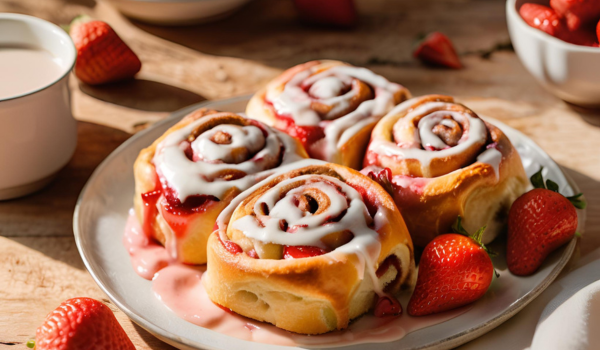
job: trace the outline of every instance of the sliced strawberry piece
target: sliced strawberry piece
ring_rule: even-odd
[[[374,316],[379,317],[398,316],[398,315],[402,314],[402,306],[395,297],[388,295],[383,295],[385,296],[380,296],[376,304],[374,311]]]
[[[64,302],[56,309],[47,316],[43,324],[37,329],[35,349],[40,350],[79,350],[83,349],[94,350],[136,350],[134,346],[110,309],[101,302],[90,298],[74,298]]]
[[[295,259],[313,257],[325,254],[327,253],[327,251],[317,247],[307,246],[284,246],[284,250],[283,259]]]
[[[600,17],[600,1],[594,0],[550,0],[550,5],[559,16],[566,19],[566,24],[571,32],[582,28],[587,25],[593,25]]]
[[[462,68],[462,65],[454,48],[452,43],[448,37],[439,32],[433,32],[425,38],[414,52],[414,57],[415,57],[428,64],[446,67],[456,69]]]
[[[353,0],[294,0],[294,4],[301,19],[306,22],[344,27],[348,27],[353,26],[357,23],[358,17],[355,5]]]

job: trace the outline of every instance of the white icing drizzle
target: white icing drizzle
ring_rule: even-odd
[[[291,116],[296,125],[305,126],[322,125],[324,129],[326,143],[325,148],[325,160],[334,160],[339,148],[366,125],[377,121],[395,105],[394,94],[403,89],[399,84],[393,83],[365,68],[344,66],[335,66],[313,75],[315,67],[298,73],[287,83],[281,93],[269,90],[266,97],[273,105],[278,114]],[[337,118],[340,112],[347,109],[352,98],[356,96],[357,92],[353,82],[355,78],[368,84],[374,89],[375,95],[374,99],[362,102],[355,111]],[[322,116],[310,108],[313,101],[330,106],[331,110]],[[346,86],[352,88],[344,94],[340,95]],[[309,94],[302,87],[310,84]]]
[[[499,174],[499,167],[502,160],[502,153],[498,150],[493,147],[486,150],[480,154],[477,158],[477,162],[491,165],[496,175],[496,179],[499,180],[500,175]]]
[[[475,144],[482,146],[486,143],[487,137],[487,129],[483,121],[468,114],[444,109],[451,104],[444,102],[428,102],[407,113],[407,115],[398,120],[394,126],[394,134],[401,128],[410,128],[414,117],[419,115],[426,114],[419,122],[418,127],[418,132],[414,135],[414,139],[403,142],[396,140],[398,144],[393,142],[376,139],[370,144],[370,149],[378,153],[393,157],[397,157],[403,159],[417,159],[423,167],[428,167],[433,159],[441,159],[458,155],[471,147]],[[468,132],[464,133],[457,146],[442,149],[448,146],[436,135],[432,132],[432,128],[442,120],[442,117],[448,115],[462,125],[468,125]],[[401,104],[390,113],[401,113],[400,107],[407,109],[410,105]],[[435,151],[431,151],[421,148],[422,143],[423,146],[430,145],[440,150]],[[433,112],[427,115],[428,110],[436,110]]]
[[[268,134],[266,138],[258,127],[253,126],[219,125],[207,131],[194,140],[191,145],[194,155],[198,157],[198,161],[192,161],[185,154],[183,145],[192,131],[202,123],[205,119],[200,119],[182,128],[171,133],[157,146],[153,161],[158,174],[176,193],[181,202],[191,195],[210,195],[221,199],[228,190],[235,187],[243,191],[275,171],[268,168],[269,157],[276,157],[283,144],[284,152],[282,164],[286,164],[302,159],[297,153],[297,144],[291,137],[281,132],[264,127]],[[260,150],[250,159],[236,164],[227,162],[232,161],[231,150],[237,147],[246,147],[254,151]],[[225,170],[235,170],[242,171],[248,175],[238,179],[227,181],[216,177],[218,173]],[[232,138],[230,144],[217,144],[209,139],[218,131],[227,132]]]
[[[372,220],[360,194],[352,187],[333,177],[322,175],[303,175],[283,181],[266,192],[256,204],[254,210],[256,217],[248,215],[238,219],[233,223],[233,227],[241,231],[247,236],[261,241],[293,246],[304,245],[324,248],[321,238],[332,232],[338,232],[348,228],[355,235],[352,240],[325,255],[334,260],[338,259],[337,254],[357,255],[358,261],[356,267],[358,274],[364,278],[366,269],[368,276],[372,278],[374,291],[381,296],[383,292],[378,282],[375,265],[381,249],[381,245],[377,231],[387,223],[388,214],[384,208],[379,208]],[[232,215],[244,199],[275,177],[295,169],[311,165],[322,165],[327,163],[314,159],[307,159],[280,168],[276,173],[255,185],[236,197],[221,213],[217,219],[218,233],[222,240],[228,240],[226,230]],[[329,196],[331,203],[327,212],[318,215],[302,212],[291,202],[293,195],[302,191],[305,186],[318,188]],[[285,198],[279,199],[279,194],[282,187],[288,184],[303,180],[312,180],[306,185],[301,186],[288,192]],[[293,233],[283,232],[279,226],[280,219],[286,219],[289,228],[295,225],[308,225],[307,227],[299,228]],[[345,214],[340,221],[321,225],[328,216],[335,217],[345,209]],[[322,179],[334,183],[342,188],[345,196],[326,183],[321,184],[316,181]],[[261,202],[269,205],[270,211],[268,216],[262,215]],[[373,219],[373,229],[368,226]],[[260,227],[259,220],[266,227]]]
[[[329,234],[349,229],[354,233],[355,239],[365,235],[371,237],[367,239],[371,244],[378,243],[378,236],[377,232],[368,227],[372,220],[360,194],[352,187],[333,177],[321,175],[304,175],[283,181],[267,191],[256,203],[254,209],[256,216],[248,215],[238,219],[233,224],[233,228],[240,230],[248,237],[267,243],[294,246],[311,246],[326,248],[321,239]],[[301,210],[292,202],[307,188],[314,188],[323,192],[330,199],[330,205],[326,210],[316,215]],[[306,183],[286,193],[284,197],[280,198],[281,192],[287,185],[305,180]],[[287,221],[289,227],[299,227],[293,234],[282,230],[279,223],[282,219]],[[264,216],[261,212],[261,206],[264,202],[269,209],[269,214]],[[329,219],[340,216],[345,210],[346,212],[338,222],[325,223]],[[334,184],[342,189],[343,194],[327,182]]]
[[[204,160],[211,162],[236,163],[233,151],[238,148],[245,147],[252,153],[255,153],[265,146],[265,139],[262,132],[258,127],[250,125],[251,126],[228,125],[219,125],[199,135],[191,144],[194,153],[199,155]],[[219,132],[230,134],[232,143],[227,144],[219,144],[212,141],[212,137]],[[266,137],[269,143],[263,152],[271,154],[276,154],[278,150],[278,139]]]

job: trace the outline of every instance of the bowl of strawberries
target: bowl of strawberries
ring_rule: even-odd
[[[561,99],[580,106],[593,107],[600,107],[600,50],[598,38],[600,34],[600,1],[596,0],[507,0],[506,9],[509,33],[516,52],[525,67],[545,88]]]

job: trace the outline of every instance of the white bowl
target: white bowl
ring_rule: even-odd
[[[162,25],[187,25],[207,22],[220,19],[232,13],[250,0],[103,0],[111,4],[126,16],[145,22]]]
[[[17,91],[12,95],[0,98],[0,174],[0,200],[18,197],[36,191],[49,183],[57,172],[69,161],[76,147],[77,135],[77,124],[71,113],[70,93],[68,85],[69,73],[75,64],[76,50],[72,41],[68,34],[56,25],[35,17],[8,13],[0,13],[0,47],[30,46],[47,51],[59,68],[54,79],[41,81],[38,87],[28,91]],[[22,79],[33,79],[31,76]]]
[[[568,102],[582,106],[595,107],[600,106],[600,48],[581,46],[565,42],[542,31],[529,26],[519,15],[518,10],[524,3],[530,2],[548,5],[548,1],[536,0],[507,0],[506,11],[509,32],[515,50],[520,59],[529,72],[548,90],[558,97]]]

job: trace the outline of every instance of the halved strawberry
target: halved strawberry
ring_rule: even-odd
[[[426,37],[420,44],[414,53],[414,57],[415,57],[428,64],[446,67],[456,69],[462,68],[462,65],[454,48],[452,43],[448,37],[439,32],[433,32]]]
[[[132,78],[141,68],[141,62],[136,54],[130,49],[110,26],[106,22],[85,18],[79,18],[74,20],[70,28],[70,34],[77,50],[77,60],[75,68],[75,74],[82,81],[91,85],[97,85]]]
[[[408,305],[408,313],[412,316],[422,316],[442,312],[472,303],[484,295],[491,284],[495,270],[487,250],[480,241],[486,227],[484,227],[471,236],[466,236],[462,234],[446,234],[438,236],[425,247],[420,260],[417,282],[415,288]],[[459,232],[466,232],[461,225],[459,216],[454,229]]]
[[[572,239],[576,232],[578,222],[576,208],[585,208],[585,203],[581,198],[581,194],[567,198],[558,193],[558,185],[551,180],[547,180],[545,184],[540,170],[530,178],[535,189],[524,194],[514,202],[509,212],[507,250],[506,257],[509,270],[515,275],[530,275],[538,269],[549,254]]]

